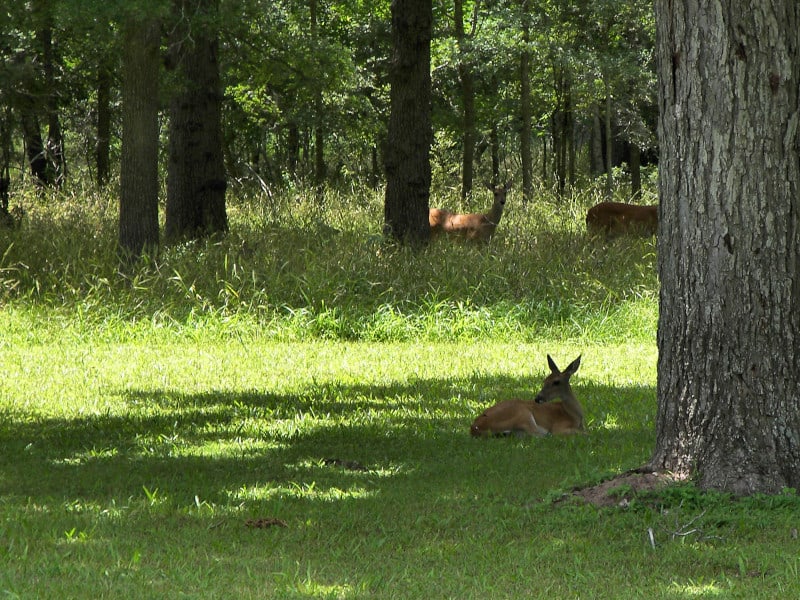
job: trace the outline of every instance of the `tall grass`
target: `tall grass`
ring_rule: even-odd
[[[653,239],[628,238],[611,241],[591,239],[584,233],[584,209],[599,198],[594,194],[558,199],[544,192],[527,205],[513,191],[497,235],[487,249],[442,239],[420,252],[386,243],[381,238],[382,194],[368,190],[346,195],[330,191],[323,199],[313,194],[292,190],[270,195],[229,194],[230,235],[163,248],[158,256],[146,258],[136,273],[121,275],[115,254],[117,209],[113,197],[88,193],[24,198],[27,217],[20,230],[0,232],[0,300],[9,307],[61,327],[64,319],[89,331],[136,331],[139,323],[169,328],[194,328],[235,322],[236,335],[292,340],[317,338],[366,341],[502,339],[532,340],[550,336],[596,340],[626,338],[653,339],[657,290]],[[484,210],[490,199],[479,194],[466,207],[448,197],[433,198],[432,203],[462,210]]]

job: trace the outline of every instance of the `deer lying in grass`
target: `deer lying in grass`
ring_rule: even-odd
[[[629,233],[653,235],[657,234],[658,220],[658,205],[643,206],[616,202],[603,202],[594,206],[587,211],[586,220],[587,230],[591,233],[604,233],[608,236]]]
[[[432,237],[442,233],[454,236],[459,236],[466,239],[487,242],[491,239],[501,219],[506,201],[507,194],[511,187],[511,181],[501,186],[486,185],[494,193],[494,199],[492,207],[488,213],[479,213],[463,214],[453,213],[445,209],[433,208],[429,209],[429,221]]]
[[[527,434],[539,436],[550,434],[564,435],[585,432],[583,411],[581,406],[570,387],[570,378],[580,367],[580,356],[571,363],[564,371],[560,371],[549,354],[547,358],[551,373],[544,380],[542,388],[532,402],[517,399],[505,400],[489,408],[476,418],[471,427],[471,435],[476,436],[507,434],[523,435]],[[549,402],[559,397],[562,402]]]

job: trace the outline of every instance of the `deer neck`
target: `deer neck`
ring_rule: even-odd
[[[492,206],[489,212],[485,215],[488,221],[496,226],[500,221],[504,208],[504,203],[498,202],[500,201],[495,201]]]
[[[569,416],[575,420],[579,427],[583,428],[584,418],[582,407],[569,386],[567,386],[563,389],[561,397],[562,406]]]

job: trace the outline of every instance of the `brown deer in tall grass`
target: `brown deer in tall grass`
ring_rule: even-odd
[[[505,434],[530,435],[541,436],[549,434],[564,435],[586,432],[583,411],[570,386],[570,377],[579,369],[581,357],[576,358],[564,371],[560,371],[548,353],[547,358],[551,373],[545,378],[541,390],[532,401],[528,400],[513,399],[502,401],[489,408],[474,420],[471,426],[471,436],[479,436]],[[559,397],[561,402],[550,402]]]
[[[608,236],[618,235],[628,233],[648,235],[656,235],[658,226],[658,205],[645,206],[614,202],[602,202],[587,210],[586,221],[587,231],[594,234],[603,233]]]
[[[512,182],[507,182],[501,186],[486,185],[493,192],[494,198],[493,204],[489,212],[464,214],[454,213],[446,209],[434,208],[429,209],[429,221],[432,236],[436,236],[442,233],[452,236],[458,236],[466,239],[484,242],[488,242],[494,234],[503,214],[508,192],[511,188]]]

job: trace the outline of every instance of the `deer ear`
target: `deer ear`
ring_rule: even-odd
[[[580,365],[581,357],[580,355],[572,362],[568,366],[563,373],[571,375],[577,371]]]
[[[555,363],[549,354],[548,353],[547,358],[549,367],[552,373],[560,373],[560,371]]]

